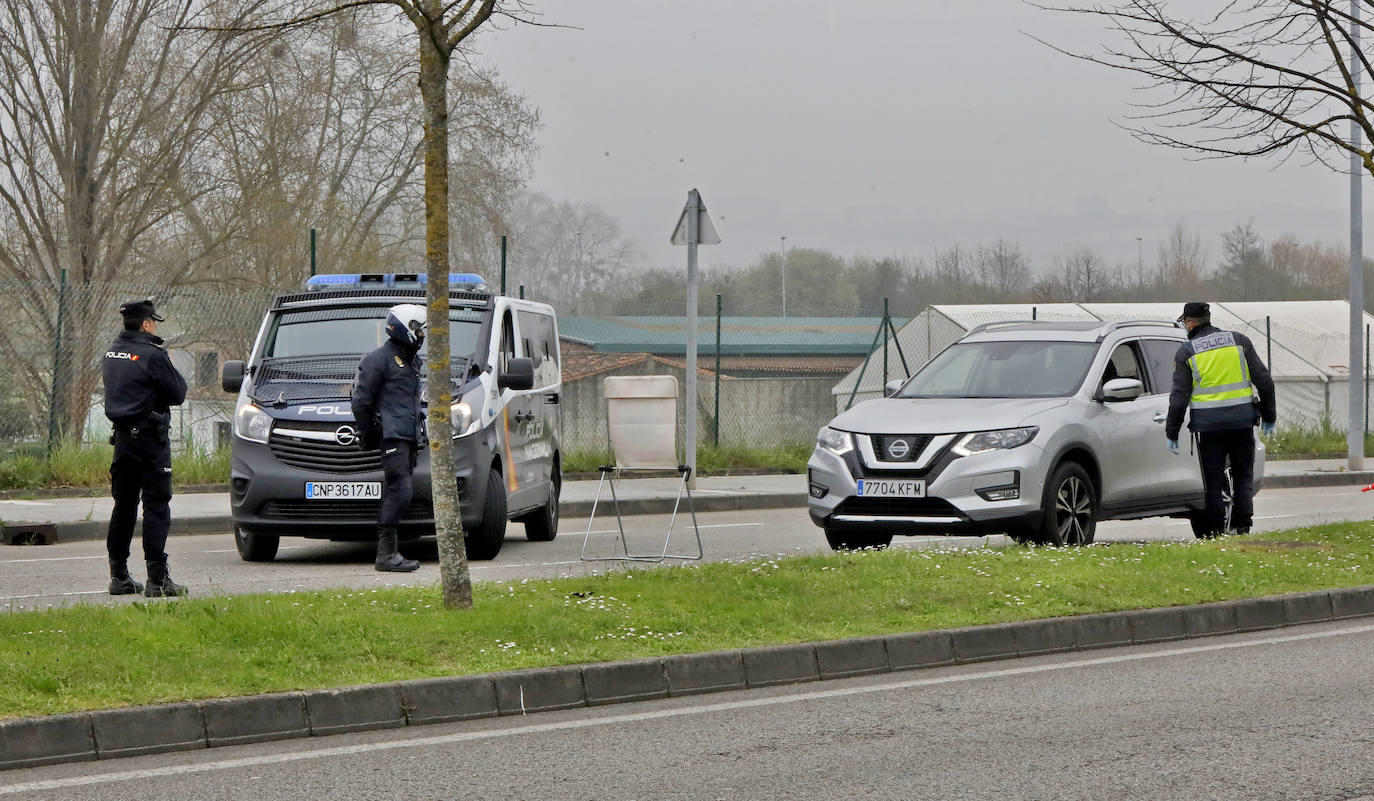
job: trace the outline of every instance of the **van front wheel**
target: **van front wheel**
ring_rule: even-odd
[[[465,542],[467,554],[470,560],[482,561],[494,559],[501,549],[504,539],[507,520],[507,502],[504,483],[501,473],[493,468],[489,474],[483,500],[483,514],[480,522],[467,531]]]
[[[266,535],[250,531],[240,526],[236,526],[234,530],[236,548],[242,560],[252,562],[265,562],[272,561],[275,557],[279,548],[280,537],[276,535]]]
[[[524,518],[527,540],[537,542],[546,542],[554,540],[557,534],[559,519],[559,501],[561,490],[561,471],[556,464],[550,477],[549,497],[546,505]]]

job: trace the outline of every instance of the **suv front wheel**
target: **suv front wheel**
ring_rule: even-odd
[[[1057,467],[1046,484],[1042,504],[1042,514],[1040,524],[1022,537],[1013,537],[1018,541],[1026,541],[1062,547],[1088,545],[1094,541],[1097,513],[1097,495],[1092,479],[1084,468],[1076,462],[1064,462]]]

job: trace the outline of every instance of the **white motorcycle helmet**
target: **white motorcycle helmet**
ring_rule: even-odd
[[[424,329],[427,318],[427,311],[425,307],[417,304],[401,304],[389,308],[386,323],[387,335],[402,345],[412,348],[417,348],[424,337]]]

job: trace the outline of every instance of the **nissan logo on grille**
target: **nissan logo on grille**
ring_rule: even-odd
[[[335,439],[338,444],[346,446],[355,444],[358,440],[355,429],[352,426],[344,425],[335,430]]]
[[[887,444],[887,452],[889,457],[894,460],[903,460],[911,453],[912,447],[910,442],[904,438],[895,438]]]

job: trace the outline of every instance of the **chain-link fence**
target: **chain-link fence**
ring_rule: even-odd
[[[699,444],[763,449],[807,443],[839,411],[880,394],[887,379],[906,377],[977,324],[1031,316],[1039,320],[1152,318],[1172,321],[1178,304],[1044,304],[1023,309],[1004,306],[931,306],[908,318],[897,313],[884,325],[884,308],[864,309],[860,317],[834,318],[821,309],[792,308],[785,318],[775,309],[752,306],[747,298],[705,298],[697,322],[696,406]],[[223,360],[245,358],[276,290],[187,285],[177,287],[69,282],[64,286],[0,280],[0,291],[11,299],[12,324],[0,334],[0,441],[41,449],[55,442],[99,442],[107,437],[99,359],[121,329],[120,303],[151,296],[166,319],[158,330],[189,386],[187,403],[173,411],[172,436],[180,446],[212,451],[228,441],[235,397],[220,388]],[[641,315],[561,318],[563,442],[565,450],[603,453],[608,449],[602,380],[617,375],[674,375],[685,398],[687,329],[681,303],[670,301],[643,305]],[[1278,384],[1279,416],[1284,427],[1345,429],[1348,401],[1348,337],[1263,318],[1227,318],[1214,304],[1214,323],[1247,333],[1272,369]],[[679,442],[685,441],[686,403],[679,401]],[[1364,397],[1371,393],[1367,370]]]
[[[43,448],[61,442],[95,442],[108,438],[110,427],[104,416],[101,358],[123,327],[118,307],[126,301],[153,297],[159,313],[167,319],[158,327],[175,364],[188,381],[187,403],[173,410],[171,433],[175,445],[211,451],[227,439],[234,398],[220,388],[219,371],[224,358],[245,358],[273,294],[272,290],[230,290],[199,286],[171,287],[129,283],[86,283],[70,281],[56,285],[0,280],[0,291],[11,299],[12,325],[0,331],[0,440]]]

